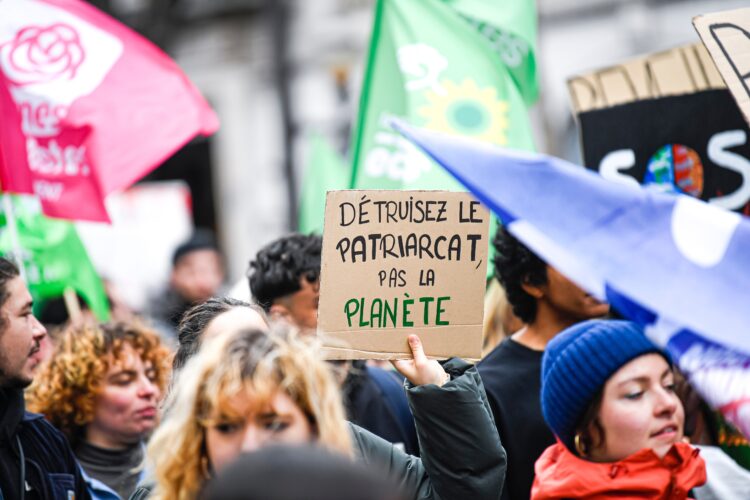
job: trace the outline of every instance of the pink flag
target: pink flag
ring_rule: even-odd
[[[33,193],[32,180],[26,152],[26,140],[21,129],[21,117],[10,93],[9,88],[1,71],[0,73],[0,191],[19,193]]]
[[[40,198],[45,214],[55,217],[101,221],[109,221],[104,204],[104,197],[114,191],[125,188],[157,166],[196,135],[210,135],[218,129],[218,120],[198,91],[170,58],[148,41],[83,1],[77,0],[1,0],[0,5],[0,66],[21,119],[21,127],[26,139],[26,152],[34,190]],[[23,176],[24,165],[10,161],[10,181],[1,167],[3,190],[12,190],[16,176]],[[5,149],[4,134],[0,134],[0,148]],[[5,107],[0,109],[5,127]]]

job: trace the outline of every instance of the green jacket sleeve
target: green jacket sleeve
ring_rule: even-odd
[[[441,387],[430,385],[414,387],[407,383],[407,394],[415,420],[422,459],[410,456],[386,441],[355,425],[351,425],[355,449],[366,464],[383,468],[398,482],[408,498],[426,500],[499,499],[502,490],[506,465],[506,455],[501,445],[484,389],[476,369],[461,360],[452,359],[443,366],[453,379]]]

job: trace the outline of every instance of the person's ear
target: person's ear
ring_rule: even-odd
[[[587,452],[588,457],[600,457],[605,444],[606,437],[604,433],[604,430],[599,420],[599,417],[595,417],[589,424],[584,434],[585,438],[586,454]]]
[[[169,279],[169,283],[171,287],[175,286],[178,280],[178,275],[177,268],[173,267],[170,272]]]
[[[290,311],[284,304],[278,303],[274,303],[269,310],[269,317],[274,320],[282,319],[289,320],[291,315]]]
[[[532,284],[529,280],[528,275],[522,279],[521,287],[525,292],[534,298],[538,300],[542,298],[545,294],[545,285],[538,285]]]

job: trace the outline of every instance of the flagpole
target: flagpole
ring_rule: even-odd
[[[267,5],[274,36],[274,72],[277,85],[283,130],[283,169],[286,180],[288,208],[288,224],[291,231],[298,231],[298,198],[296,176],[294,165],[293,144],[294,127],[291,104],[290,88],[289,84],[290,78],[289,59],[287,42],[289,27],[289,6],[287,0],[270,0]]]
[[[25,268],[23,262],[20,242],[18,236],[18,228],[13,205],[10,194],[4,193],[2,196],[3,209],[5,213],[10,236],[12,249],[11,256],[15,262],[19,270],[20,275],[24,282],[27,282],[27,278]]]

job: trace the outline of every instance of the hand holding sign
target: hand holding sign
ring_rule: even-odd
[[[428,359],[424,352],[420,338],[416,335],[409,335],[408,340],[409,346],[411,350],[413,359],[409,360],[392,360],[391,362],[396,370],[409,380],[412,384],[416,386],[432,384],[439,386],[445,385],[451,378],[437,361]]]

